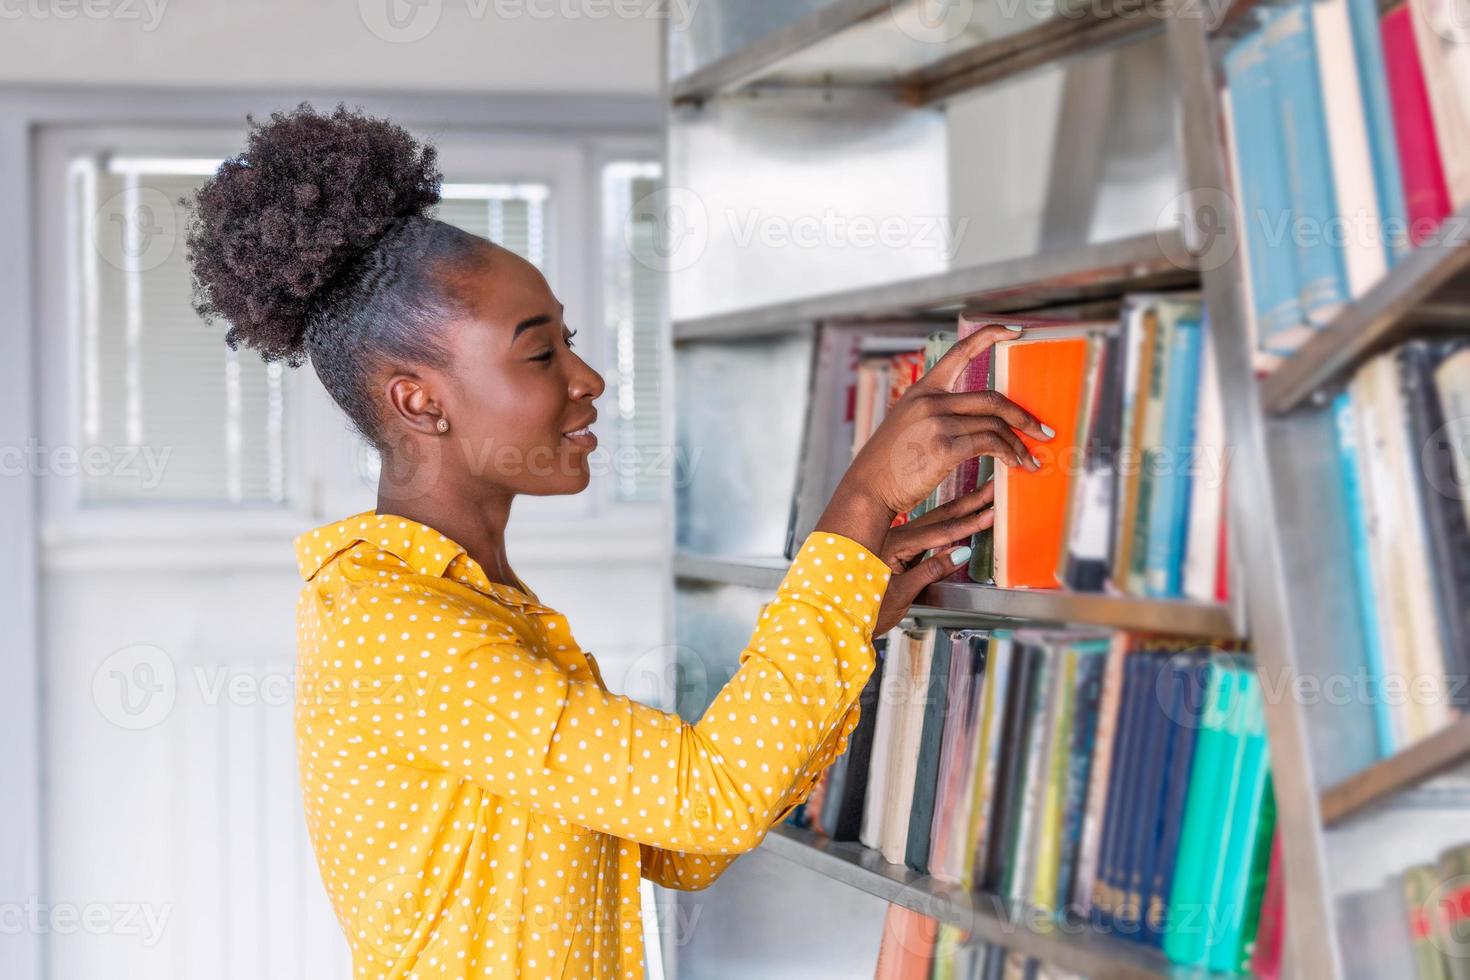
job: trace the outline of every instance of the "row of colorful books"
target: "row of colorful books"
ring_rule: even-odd
[[[1002,947],[973,941],[963,928],[938,921],[895,903],[888,908],[873,980],[1004,980],[1014,977],[1024,980],[1073,980],[1075,975]]]
[[[1450,722],[1470,701],[1466,680],[1470,675],[1470,342],[1417,340],[1365,362],[1335,402],[1340,464],[1360,618],[1380,754],[1386,757]]]
[[[1268,370],[1299,347],[1349,303],[1365,294],[1407,250],[1436,236],[1464,236],[1464,229],[1443,224],[1452,211],[1470,204],[1470,25],[1451,0],[1403,0],[1380,12],[1379,0],[1295,0],[1252,13],[1255,25],[1227,51],[1222,108],[1233,173],[1251,319],[1261,368]]]
[[[1082,322],[1015,316],[962,316],[956,329],[920,334],[913,325],[823,328],[805,442],[805,464],[793,509],[788,545],[802,541],[851,460],[904,392],[958,341],[992,322],[1025,327],[1019,338],[1000,342],[970,362],[956,390],[997,390],[1056,430],[1052,440],[1026,443],[1042,466],[1037,472],[974,458],[954,471],[923,504],[897,522],[918,517],[995,479],[994,527],[974,536],[970,565],[952,578],[1014,588],[1054,588],[1212,601],[1226,598],[1229,578],[1224,515],[1225,480],[1229,454],[1206,323],[1197,294],[1130,295],[1119,320]]]
[[[1344,958],[1351,977],[1395,977],[1407,980],[1470,980],[1470,843],[1444,850],[1435,861],[1418,864],[1385,879],[1377,888],[1347,893],[1338,899],[1340,928],[1344,946]]]
[[[812,796],[789,820],[842,840],[855,840],[881,853],[886,861],[1005,900],[1010,908],[1028,909],[1161,949],[1175,962],[1222,971],[1241,970],[1252,953],[1270,855],[1274,815],[1260,686],[1246,656],[1113,633],[899,627],[881,639],[879,664],[862,695],[862,711],[846,752],[829,768]]]

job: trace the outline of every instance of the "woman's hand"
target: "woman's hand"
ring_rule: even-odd
[[[1020,432],[1042,441],[1053,438],[1056,433],[1005,397],[993,391],[959,392],[953,391],[969,361],[999,341],[1018,338],[1022,332],[992,324],[959,341],[889,409],[883,421],[857,454],[814,528],[846,535],[879,555],[896,514],[910,512],[954,469],[970,458],[989,454],[1000,465],[1015,465],[1034,470],[1040,467],[1021,439]]]
[[[983,487],[927,512],[913,521],[890,529],[878,554],[894,573],[888,582],[873,635],[881,635],[896,626],[925,587],[947,577],[970,558],[969,542],[975,533],[993,526],[994,483],[988,481]],[[928,550],[937,550],[933,556],[919,561]]]

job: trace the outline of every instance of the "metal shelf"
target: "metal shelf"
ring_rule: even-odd
[[[1329,826],[1342,822],[1367,808],[1414,787],[1436,775],[1463,763],[1470,763],[1470,717],[1462,717],[1451,725],[1327,789],[1323,792],[1321,807],[1324,823]]]
[[[963,583],[939,583],[924,590],[911,610],[914,617],[939,619],[970,618],[1026,624],[1060,624],[1091,625],[1134,631],[1223,640],[1239,638],[1240,632],[1227,607],[1218,604],[1048,590],[1006,589]],[[788,561],[772,558],[721,558],[681,553],[675,556],[674,573],[680,578],[774,590],[784,578]]]
[[[1156,0],[1115,0],[1111,3],[1061,3],[1058,13],[1009,33],[999,34],[978,23],[926,25],[922,0],[837,0],[810,15],[670,83],[668,96],[674,106],[699,104],[722,95],[755,95],[796,90],[858,90],[920,107],[1078,53],[1160,31],[1164,21]]]
[[[745,338],[806,328],[825,320],[859,321],[913,317],[940,313],[1013,311],[1121,296],[1124,292],[1197,286],[1199,276],[1176,230],[995,262],[931,275],[673,323],[674,341]]]
[[[1283,414],[1306,404],[1318,393],[1343,380],[1352,369],[1377,352],[1413,335],[1446,330],[1470,331],[1470,248],[1466,247],[1464,230],[1470,222],[1470,206],[1446,219],[1447,240],[1412,249],[1371,291],[1347,308],[1262,383],[1262,399],[1268,413]]]
[[[1173,976],[1173,966],[1158,952],[1100,932],[1085,923],[1042,929],[1038,917],[993,896],[974,892],[919,874],[904,866],[886,863],[879,853],[855,843],[831,841],[813,832],[779,824],[766,836],[761,848],[824,876],[935,919],[967,929],[972,939],[999,946],[1095,980],[1158,980]]]

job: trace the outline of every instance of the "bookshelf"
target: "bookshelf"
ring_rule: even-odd
[[[910,207],[914,188],[890,179],[894,167],[945,154],[957,96],[975,97],[1061,59],[1074,58],[1081,105],[1096,63],[1107,57],[1154,57],[1167,68],[1166,100],[1173,115],[1172,152],[1161,166],[1183,196],[1176,223],[1151,232],[1096,236],[1071,228],[1041,236],[1030,255],[961,261],[893,275],[871,264],[839,276],[845,257],[834,247],[822,262],[739,256],[750,265],[730,273],[750,288],[724,289],[718,249],[703,267],[672,267],[674,385],[684,383],[698,350],[700,384],[725,350],[807,358],[812,348],[790,342],[823,324],[902,319],[951,323],[956,312],[1020,312],[1060,306],[1106,308],[1127,293],[1197,288],[1204,296],[1232,456],[1227,497],[1233,562],[1250,573],[1235,580],[1233,606],[945,584],[927,590],[913,612],[920,621],[1094,626],[1213,639],[1247,639],[1262,679],[1330,675],[1337,656],[1357,654],[1341,492],[1320,479],[1334,450],[1332,422],[1319,397],[1371,355],[1402,338],[1465,324],[1470,310],[1470,251],[1450,244],[1419,249],[1269,378],[1256,379],[1245,325],[1242,260],[1234,226],[1215,227],[1210,204],[1227,184],[1217,95],[1219,46],[1256,2],[1239,0],[1212,11],[1189,1],[1088,5],[996,31],[919,39],[911,0],[810,0],[756,40],[720,51],[721,32],[763,6],[701,8],[710,56],[691,71],[669,78],[669,185],[709,191],[715,201],[797,211],[782,182],[811,189],[811,167],[827,167],[844,186],[843,207],[878,208],[886,192]],[[1370,815],[1435,775],[1470,762],[1470,722],[1463,721],[1385,761],[1363,766],[1371,724],[1365,707],[1305,703],[1291,696],[1266,699],[1266,718],[1285,866],[1288,971],[1328,980],[1344,978],[1332,868],[1363,855],[1336,849],[1333,828]],[[1091,977],[1175,976],[1165,960],[1088,930],[1076,935],[1020,928],[1008,910],[885,862],[872,851],[780,825],[760,849],[839,885],[972,928],[980,939]],[[714,555],[680,544],[673,566],[678,643],[698,646],[722,615],[723,639],[748,634],[749,621],[738,618],[770,595],[787,567],[767,537]],[[1073,189],[1103,180],[1099,152],[1052,145],[1051,162],[1067,180],[1052,184],[1063,211],[1094,208],[1098,198]],[[790,447],[759,447],[738,437],[711,450],[739,460],[729,473],[794,463]],[[681,498],[681,526],[692,512],[738,524],[738,487],[727,498]],[[712,308],[689,301],[703,291],[715,293]],[[765,442],[798,436],[773,428]],[[908,157],[882,148],[903,142]]]
[[[852,843],[833,842],[812,832],[787,826],[774,827],[762,846],[773,854],[839,882],[946,923],[966,927],[980,940],[1000,945],[1095,980],[1164,980],[1177,973],[1162,955],[1078,926],[1039,929],[1027,916],[996,897],[972,892],[887,862],[871,850]]]

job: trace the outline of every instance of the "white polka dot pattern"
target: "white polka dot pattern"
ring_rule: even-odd
[[[808,537],[740,657],[740,668],[695,725],[606,691],[591,656],[579,649],[563,617],[520,589],[492,582],[461,547],[425,525],[370,511],[298,537],[297,554],[305,584],[298,607],[299,653],[296,728],[307,823],[323,879],[352,949],[355,974],[361,977],[633,977],[642,975],[640,875],[674,888],[704,888],[812,790],[857,723],[857,696],[873,667],[872,630],[890,572],[878,557],[845,536],[819,532]]]

